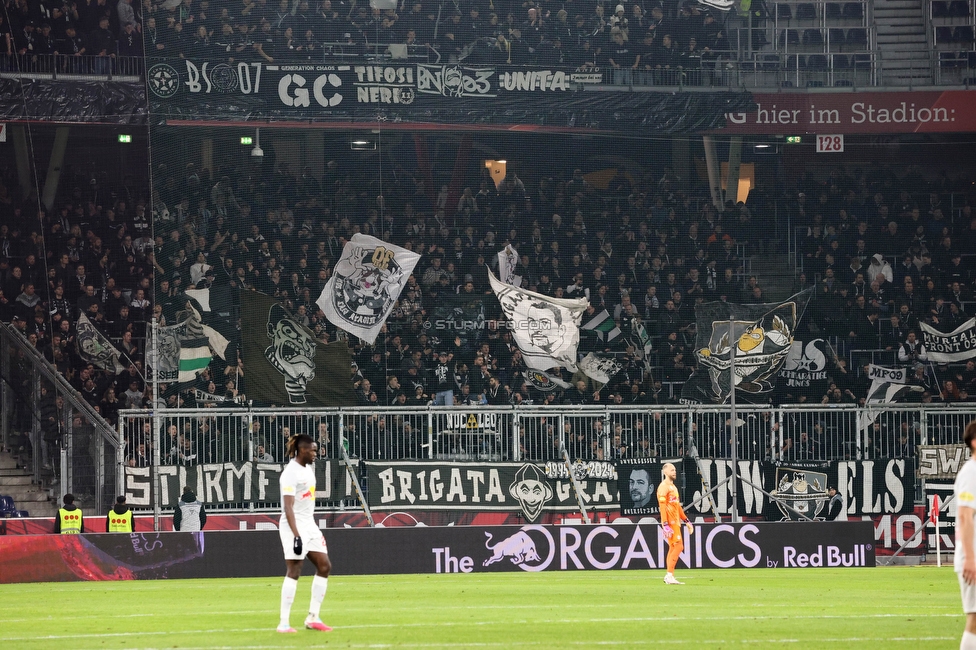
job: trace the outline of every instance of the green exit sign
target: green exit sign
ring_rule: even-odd
[[[786,139],[786,143],[789,144],[799,144],[803,141],[802,140],[801,136],[787,136]]]
[[[241,136],[240,141],[241,145],[252,145],[253,143],[253,138],[249,136]]]
[[[132,136],[127,134],[119,134],[118,137],[118,142],[121,143],[131,143],[132,141]]]

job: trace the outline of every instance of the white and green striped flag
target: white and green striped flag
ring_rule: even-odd
[[[181,345],[179,357],[179,369],[178,382],[183,383],[193,381],[199,373],[208,367],[212,359],[211,350],[207,338],[194,339],[181,341]]]

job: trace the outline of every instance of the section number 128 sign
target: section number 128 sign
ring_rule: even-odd
[[[844,134],[822,135],[816,135],[817,153],[838,153],[844,151]]]

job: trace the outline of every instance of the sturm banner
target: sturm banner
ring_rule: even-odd
[[[537,522],[544,511],[578,511],[578,502],[569,476],[570,468],[565,463],[556,461],[541,463],[441,463],[396,461],[392,462],[367,462],[369,506],[374,510],[426,509],[498,511],[520,512],[528,522]],[[580,486],[582,501],[590,508],[617,507],[617,474],[613,463],[600,461],[585,462],[579,461],[570,466]]]
[[[254,503],[277,503],[281,501],[278,480],[285,465],[276,463],[250,462],[238,463],[228,462],[188,466],[158,466],[160,486],[160,507],[173,509],[179,501],[183,486],[191,486],[200,501],[209,506]],[[330,502],[352,497],[355,492],[344,465],[338,460],[319,460],[315,464],[317,502]],[[153,506],[153,480],[151,467],[125,467],[125,494],[128,504],[134,508]]]

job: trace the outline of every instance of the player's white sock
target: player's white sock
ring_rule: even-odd
[[[298,580],[285,577],[282,585],[280,609],[280,626],[289,628],[290,610],[294,601],[298,583]]]
[[[674,577],[673,573],[671,572],[667,572],[666,577],[668,579],[673,579]]]
[[[311,589],[311,598],[309,610],[309,615],[317,619],[319,618],[321,605],[327,592],[328,578],[316,575],[313,579]]]
[[[976,650],[976,634],[964,632],[961,641],[960,650]]]

